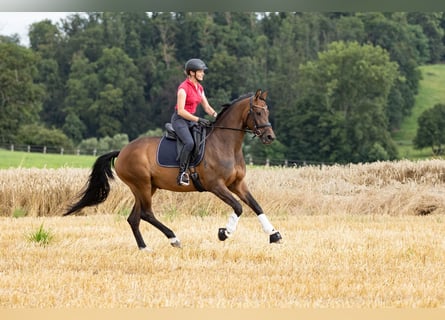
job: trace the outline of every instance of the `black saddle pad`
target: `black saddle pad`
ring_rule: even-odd
[[[158,146],[157,153],[157,161],[158,165],[165,167],[179,167],[179,161],[177,160],[178,156],[177,147],[177,141],[175,140],[168,139],[164,136],[163,136]],[[200,152],[196,158],[190,160],[190,167],[194,167],[198,165],[201,161],[205,152]]]

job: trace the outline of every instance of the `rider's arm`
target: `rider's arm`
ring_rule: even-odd
[[[202,99],[201,103],[205,112],[209,115],[215,117],[217,116],[217,112],[211,107],[204,93],[202,95]]]

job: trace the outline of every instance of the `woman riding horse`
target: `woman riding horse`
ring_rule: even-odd
[[[187,77],[178,87],[177,96],[177,102],[174,113],[171,118],[171,123],[177,135],[184,145],[179,155],[179,173],[177,179],[178,185],[189,186],[189,176],[187,172],[187,167],[190,160],[190,156],[194,146],[194,141],[190,129],[196,122],[206,126],[210,126],[210,121],[206,119],[195,116],[197,105],[201,104],[206,113],[216,118],[217,114],[215,110],[210,105],[204,93],[204,89],[200,83],[203,80],[205,72],[208,68],[202,60],[198,59],[189,59],[185,65],[185,70]]]
[[[255,212],[264,232],[268,234],[270,243],[278,243],[281,239],[281,235],[272,225],[258,203],[250,192],[245,181],[246,167],[242,149],[243,140],[246,132],[250,132],[260,139],[263,144],[270,144],[276,138],[269,120],[269,112],[266,102],[267,92],[258,89],[255,94],[249,94],[236,99],[222,110],[211,127],[210,132],[206,139],[205,153],[201,161],[194,169],[199,176],[202,187],[207,191],[214,194],[232,208],[233,212],[229,217],[226,227],[218,229],[218,238],[222,241],[233,235],[243,210],[242,206],[233,194],[235,194]],[[119,177],[131,190],[135,199],[135,203],[127,220],[131,227],[138,246],[141,250],[147,248],[140,231],[139,227],[141,219],[151,224],[158,229],[169,239],[172,246],[177,247],[181,246],[180,242],[173,231],[167,227],[156,218],[152,208],[152,197],[158,188],[178,192],[198,191],[194,184],[182,187],[175,182],[176,168],[160,166],[157,161],[157,150],[162,137],[141,137],[127,144],[122,150],[110,152],[99,157],[94,164],[87,185],[78,202],[71,206],[64,215],[68,215],[88,206],[96,205],[106,200],[110,190],[109,179],[113,179],[112,163],[115,158],[115,171]]]

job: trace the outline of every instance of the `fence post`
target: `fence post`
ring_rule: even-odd
[[[268,157],[266,160],[266,162],[265,166],[268,167],[270,166],[270,161]]]
[[[61,147],[61,151],[60,154],[63,155],[64,153],[64,149],[65,148]]]
[[[77,149],[76,151],[76,155],[79,156],[80,154],[80,149]]]
[[[43,152],[45,155],[47,151],[47,147],[45,145],[43,148]]]
[[[14,145],[12,144],[11,143],[10,150],[11,151],[13,152],[14,150]]]
[[[31,146],[29,145],[27,145],[27,152],[30,153],[31,151]]]
[[[97,151],[96,147],[93,151],[93,156],[96,156],[97,152]]]

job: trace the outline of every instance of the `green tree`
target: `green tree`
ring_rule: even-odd
[[[306,158],[308,149],[311,157],[318,153],[314,148],[319,148],[319,153],[324,157],[315,157],[321,160],[324,158],[334,162],[360,162],[377,160],[370,157],[372,149],[373,155],[380,154],[386,158],[391,159],[396,158],[397,154],[395,146],[387,129],[387,120],[385,110],[387,106],[387,98],[395,79],[399,76],[396,63],[390,61],[388,53],[381,48],[368,45],[361,46],[356,42],[334,42],[329,45],[328,50],[320,53],[317,60],[308,62],[301,66],[299,89],[301,93],[301,98],[296,111],[298,117],[296,122],[288,121],[287,127],[291,144],[298,159],[311,160]],[[376,145],[381,146],[387,153],[376,152]]]
[[[112,84],[107,84],[103,90],[99,93],[99,98],[91,107],[97,115],[98,127],[97,134],[101,137],[109,136],[121,132],[122,124],[121,119],[123,115],[124,106],[123,103],[123,91],[119,88],[114,88]]]
[[[420,26],[428,40],[429,57],[428,60],[429,63],[437,63],[441,61],[445,53],[445,47],[443,41],[445,35],[444,30],[440,25],[442,17],[442,13],[438,12],[407,12],[407,19],[410,24]]]
[[[66,115],[63,128],[65,133],[72,139],[76,141],[95,135],[98,127],[97,120],[97,115],[90,108],[98,97],[100,85],[95,65],[86,58],[82,52],[72,56],[71,69],[66,86],[66,96],[63,103],[63,110]],[[73,127],[73,125],[78,127]]]
[[[144,104],[144,91],[141,76],[133,61],[122,49],[114,47],[104,49],[103,54],[96,64],[99,86],[99,96],[91,107],[97,118],[100,123],[97,133],[101,136],[107,135],[111,136],[122,132],[125,127],[125,131],[132,139],[138,136],[140,132],[147,128],[144,120],[140,115],[145,112],[141,108]]]
[[[365,29],[363,21],[355,15],[353,16],[342,16],[335,22],[336,26],[337,40],[342,41],[356,41],[362,43],[365,38]]]
[[[31,48],[35,51],[40,53],[44,58],[50,57],[54,57],[57,51],[57,48],[60,43],[61,39],[61,33],[57,27],[57,26],[52,23],[51,20],[46,19],[39,22],[31,24],[29,33],[30,43]]]
[[[444,148],[445,142],[445,104],[438,103],[432,108],[425,111],[419,116],[418,121],[418,127],[416,135],[413,141],[414,147],[417,149],[421,149],[426,147],[430,147],[435,155],[443,154],[445,150]]]
[[[110,47],[124,48],[125,46],[126,35],[125,30],[125,26],[122,21],[122,13],[114,12],[104,12],[101,16],[102,20],[102,24],[104,32],[103,31],[104,37],[104,42]]]
[[[102,22],[102,13],[89,13],[87,14],[77,13],[70,16],[69,15],[65,21],[62,21],[62,30],[66,35],[67,37],[63,46],[63,51],[62,56],[66,64],[66,68],[69,68],[69,64],[72,58],[72,56],[81,52],[89,61],[94,62],[98,60],[102,54],[103,49],[108,46],[104,39],[104,35],[105,31]]]
[[[177,61],[184,62],[193,57],[200,57],[206,60],[213,54],[215,38],[214,33],[215,24],[211,13],[203,12],[179,12],[174,15],[176,23],[178,27],[175,31],[175,43],[177,47],[182,49],[175,52]]]
[[[148,16],[146,12],[123,12],[121,18],[124,28],[125,35],[124,40],[124,45],[123,50],[133,59],[138,59],[143,56],[144,48],[148,46],[151,40],[146,36],[149,34],[152,27]]]
[[[13,34],[8,36],[6,35],[1,35],[0,33],[0,43],[12,43],[18,45],[20,45],[20,36],[17,34]]]
[[[295,103],[298,97],[297,83],[300,76],[299,65],[305,62],[308,47],[300,42],[305,38],[303,35],[306,27],[302,22],[299,16],[289,14],[282,13],[278,14],[272,14],[266,18],[262,23],[266,34],[271,33],[266,54],[267,59],[266,64],[266,72],[267,86],[270,91],[270,95],[268,95],[268,104],[271,105],[271,121],[278,136],[281,141],[288,141],[289,135],[288,127],[286,126],[289,117],[293,112],[292,107]]]
[[[427,39],[420,26],[409,24],[405,13],[395,12],[390,14],[386,14],[375,12],[370,13],[362,13],[357,15],[362,19],[365,28],[366,36],[365,41],[376,46],[380,46],[388,52],[392,61],[398,62],[399,70],[402,78],[396,80],[389,97],[388,106],[386,112],[389,122],[389,127],[392,129],[398,128],[403,118],[411,113],[414,103],[414,97],[417,93],[421,74],[418,66],[428,60],[429,56]]]
[[[258,88],[269,90],[268,104],[271,110],[271,121],[280,142],[286,145],[286,153],[300,155],[301,149],[313,159],[379,159],[392,158],[394,154],[384,135],[391,129],[397,128],[403,119],[411,112],[420,79],[419,64],[443,60],[443,32],[445,21],[443,13],[370,12],[366,13],[342,12],[280,12],[272,13],[234,12],[90,12],[73,14],[55,24],[45,19],[30,28],[31,50],[35,54],[37,71],[32,80],[47,91],[41,98],[42,106],[39,114],[32,113],[34,118],[49,127],[61,128],[75,143],[89,137],[111,136],[123,132],[133,139],[149,129],[162,128],[170,118],[176,99],[176,87],[184,79],[183,68],[184,62],[191,57],[201,57],[210,67],[204,83],[207,96],[214,107]],[[363,125],[354,127],[355,111],[347,114],[336,104],[343,100],[343,90],[362,94],[362,83],[341,79],[342,88],[336,88],[330,74],[317,79],[322,90],[327,78],[332,95],[321,91],[309,95],[305,88],[307,72],[299,67],[317,59],[320,52],[324,52],[333,41],[356,42],[362,46],[369,45],[382,48],[388,52],[391,60],[399,65],[399,74],[393,82],[384,103],[366,95],[366,101],[353,100],[351,110],[371,108],[379,111],[362,117],[382,129],[377,132]],[[367,135],[362,132],[370,132],[369,143],[349,145],[349,143]],[[0,44],[18,44],[18,38],[0,36]],[[20,112],[7,118],[17,122],[18,116],[29,118],[30,113]],[[312,137],[307,137],[306,132],[314,132]]]
[[[168,12],[160,13],[153,16],[153,22],[157,29],[158,33],[157,51],[160,53],[160,57],[161,61],[165,64],[168,70],[176,62],[175,55],[176,50],[175,37],[177,25],[174,22],[174,16]]]
[[[79,143],[82,139],[87,129],[85,125],[80,119],[78,115],[73,113],[69,113],[65,118],[65,122],[62,128],[63,132],[75,143]]]
[[[43,21],[31,24],[29,34],[31,49],[41,57],[38,64],[38,74],[36,81],[45,87],[46,94],[43,101],[42,109],[40,115],[40,120],[48,126],[55,126],[60,127],[63,125],[65,116],[61,107],[64,97],[64,89],[63,74],[60,69],[59,64],[59,55],[61,50],[62,36],[60,30],[49,20],[43,20]]]
[[[13,142],[19,128],[23,125],[33,123],[38,121],[38,115],[41,109],[42,100],[45,92],[43,87],[33,82],[37,75],[37,70],[38,56],[29,49],[25,48],[13,43],[0,43],[0,143],[9,143]]]

